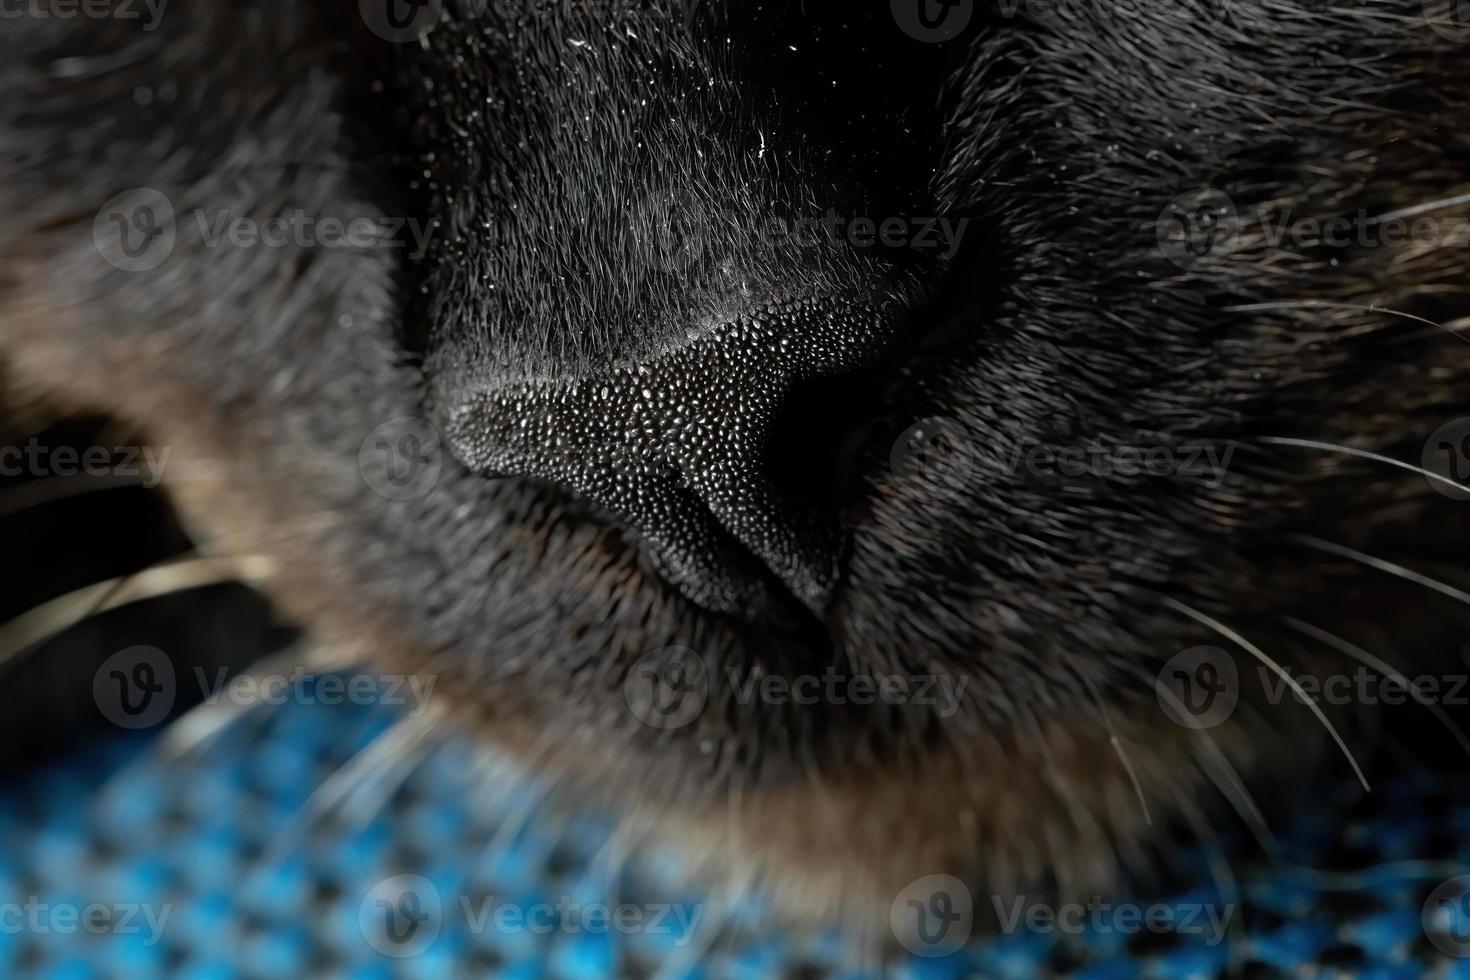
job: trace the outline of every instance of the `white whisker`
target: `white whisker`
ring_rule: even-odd
[[[0,628],[0,666],[32,647],[63,632],[88,618],[129,604],[206,586],[238,581],[253,584],[269,579],[274,574],[274,563],[262,556],[243,556],[236,558],[200,557],[192,555],[156,565],[133,574],[93,584],[50,600],[27,611]]]
[[[267,703],[264,699],[219,698],[202,701],[169,724],[160,737],[157,752],[166,761],[179,762],[210,745],[218,736]],[[303,640],[257,662],[240,676],[259,679],[287,672],[300,663],[302,650],[309,641]]]
[[[276,866],[305,831],[345,802],[352,795],[370,783],[375,775],[392,769],[395,761],[412,752],[434,731],[437,720],[428,712],[421,716],[405,715],[376,737],[322,782],[269,845],[259,864],[265,874]],[[379,797],[377,808],[381,808],[396,787],[390,786]],[[368,822],[358,814],[361,824]]]
[[[1461,326],[1470,327],[1470,318],[1442,323],[1417,315],[1372,304],[1357,304],[1319,300],[1287,301],[1237,305],[1225,308],[1225,312],[1261,312],[1318,309],[1337,309],[1378,314],[1386,314],[1426,325],[1445,332],[1469,344],[1470,339],[1460,333]]]
[[[1222,749],[1207,729],[1196,730],[1197,740],[1205,749],[1213,768],[1207,767],[1204,759],[1198,760],[1201,768],[1246,824],[1264,851],[1273,857],[1279,853],[1279,845],[1254,797]],[[1187,716],[1188,710],[1182,701],[1165,685],[1156,685],[1156,692],[1167,700],[1176,713],[1182,717]],[[1153,679],[1140,669],[1139,674],[1148,682]]]
[[[1257,647],[1238,633],[1211,617],[1171,597],[1165,597],[1166,604],[1212,629],[1249,653],[1286,683],[1323,726],[1346,757],[1365,791],[1372,792],[1366,776],[1344,740],[1315,701],[1311,699],[1287,670]]]
[[[1465,204],[1470,204],[1470,193],[1444,198],[1390,212],[1368,219],[1370,225],[1388,221],[1408,218]]]
[[[1386,573],[1428,588],[1461,602],[1470,605],[1470,594],[1415,571],[1379,558],[1305,534],[1294,534],[1295,539],[1311,547],[1352,560]]]
[[[1454,722],[1437,702],[1422,693],[1403,675],[1386,662],[1350,642],[1327,631],[1298,619],[1289,616],[1283,618],[1286,625],[1331,647],[1402,685],[1413,699],[1431,712],[1454,737],[1464,751],[1470,754],[1470,740]]]
[[[1153,827],[1151,812],[1143,792],[1140,780],[1119,736],[1104,702],[1091,678],[1082,671],[1074,668],[1073,672],[1088,690],[1097,708],[1105,728],[1109,734],[1110,743],[1125,769],[1139,803],[1147,826]]]
[[[1470,495],[1470,487],[1416,465],[1376,453],[1352,447],[1298,438],[1266,436],[1261,438],[1262,442],[1278,445],[1317,449],[1340,453],[1381,463],[1415,473]]]

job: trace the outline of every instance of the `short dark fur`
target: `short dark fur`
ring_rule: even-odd
[[[389,46],[314,4],[244,0],[172,10],[152,35],[118,24],[10,23],[0,53],[0,309],[3,352],[17,378],[57,401],[119,414],[222,473],[174,488],[186,513],[228,543],[282,558],[278,599],[322,635],[384,661],[443,673],[461,717],[493,739],[685,836],[715,838],[713,864],[754,872],[806,913],[865,912],[921,873],[978,874],[991,889],[1099,884],[1150,835],[1109,735],[1119,735],[1156,810],[1195,819],[1205,754],[1155,705],[1151,677],[1173,652],[1218,638],[1164,600],[1171,596],[1231,625],[1287,664],[1326,654],[1279,624],[1290,613],[1423,670],[1450,602],[1290,542],[1301,531],[1433,571],[1459,558],[1464,509],[1410,472],[1263,443],[1262,436],[1301,436],[1417,462],[1427,435],[1464,410],[1470,350],[1446,325],[1470,314],[1465,243],[1397,249],[1268,244],[1247,232],[1233,255],[1181,268],[1159,249],[1158,216],[1177,195],[1214,187],[1247,211],[1316,215],[1390,212],[1464,194],[1470,181],[1470,57],[1425,22],[1420,2],[1076,0],[1027,18],[990,9],[961,41],[930,49],[905,37],[886,16],[806,4],[708,6],[691,18],[658,4],[554,3],[514,18],[459,8],[420,45]],[[390,419],[442,413],[466,389],[503,376],[568,374],[678,346],[692,319],[786,290],[881,294],[904,305],[904,329],[863,395],[863,434],[847,447],[855,488],[828,509],[849,543],[822,621],[783,626],[705,611],[657,576],[637,529],[544,482],[477,473],[448,454],[433,492],[399,503],[372,493],[357,470],[363,438]],[[177,208],[250,214],[408,214],[438,222],[423,262],[392,250],[204,248],[187,236],[159,270],[127,274],[105,264],[90,240],[93,215],[111,195],[135,185],[161,189]],[[850,673],[971,676],[966,710],[947,720],[920,709],[739,705],[725,675],[818,673],[830,664]],[[972,230],[953,262],[762,238],[767,215],[838,212],[969,216]],[[1235,447],[1235,463],[1217,488],[1188,475],[1059,479],[1001,465],[1014,446],[1111,444]],[[697,650],[718,682],[697,724],[671,732],[643,727],[625,707],[621,682],[639,656],[674,643]],[[887,463],[896,434],[929,415],[951,418],[973,451],[963,493]],[[1229,759],[1251,772],[1271,769],[1273,739],[1315,723],[1289,701],[1214,733]],[[693,259],[672,252],[661,230],[695,206],[703,235]],[[1414,612],[1415,634],[1394,634],[1388,598]]]

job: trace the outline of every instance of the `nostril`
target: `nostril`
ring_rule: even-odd
[[[837,576],[838,542],[832,508],[821,506],[823,488],[801,481],[791,440],[775,430],[787,427],[792,406],[815,408],[813,379],[851,371],[881,351],[892,335],[897,303],[830,299],[773,302],[733,316],[660,355],[562,378],[488,380],[448,418],[448,440],[467,465],[482,472],[524,476],[556,484],[599,505],[640,531],[659,570],[694,601],[718,611],[749,615],[764,604],[772,577],[811,611],[823,614]]]
[[[892,429],[883,402],[876,396],[890,379],[882,367],[875,365],[851,372],[809,379],[795,384],[772,423],[767,451],[767,473],[780,494],[809,510],[825,515],[833,525],[860,498],[863,455],[882,434]]]

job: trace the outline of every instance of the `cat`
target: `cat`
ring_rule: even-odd
[[[614,805],[634,827],[685,847],[702,875],[759,883],[793,917],[881,922],[912,882],[951,875],[979,895],[1111,888],[1178,824],[1197,829],[1282,773],[1367,781],[1359,706],[1297,696],[1310,670],[1342,674],[1364,650],[1415,677],[1452,664],[1466,490],[1467,280],[1469,23],[1432,1],[893,0],[890,4],[568,0],[318,3],[238,0],[61,19],[42,4],[5,23],[0,61],[0,351],[9,385],[55,406],[123,419],[172,452],[162,485],[212,552],[269,559],[268,594],[324,643],[384,671],[429,675],[448,721],[549,775],[568,799]]]

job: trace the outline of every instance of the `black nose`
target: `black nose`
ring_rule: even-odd
[[[644,358],[556,378],[524,379],[492,383],[448,412],[448,439],[468,466],[490,474],[532,477],[570,489],[625,521],[641,534],[659,571],[696,603],[717,611],[746,615],[764,605],[771,573],[798,599],[820,615],[827,605],[837,572],[839,541],[834,522],[779,488],[768,469],[773,427],[792,388],[805,379],[856,369],[880,351],[891,334],[895,311],[879,299],[774,297],[724,318],[712,318],[673,347]]]

